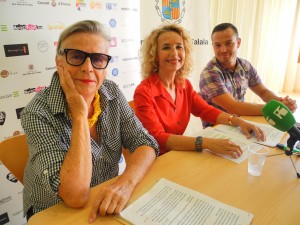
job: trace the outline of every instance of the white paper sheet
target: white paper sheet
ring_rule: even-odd
[[[248,158],[248,151],[247,146],[254,144],[256,143],[254,143],[245,138],[245,139],[232,133],[229,133],[223,132],[211,127],[207,127],[207,128],[201,131],[199,135],[200,135],[203,137],[221,139],[229,139],[233,142],[237,144],[242,148],[243,152],[243,154],[238,158],[234,158],[231,156],[227,155],[217,154],[219,155],[227,159],[237,163],[241,163]],[[214,154],[216,154],[217,153],[211,152]]]
[[[120,216],[127,221],[133,224],[154,225],[178,225],[176,224],[187,225],[201,224],[204,225],[219,225],[223,224],[238,225],[249,225],[253,217],[253,214],[225,204],[210,197],[188,188],[162,178],[146,193],[121,212]]]
[[[248,139],[250,141],[254,142],[258,144],[274,147],[279,143],[285,134],[285,132],[280,131],[268,124],[264,124],[251,121],[246,120],[248,121],[247,122],[255,125],[261,128],[264,132],[266,136],[266,141],[264,142],[258,142],[254,134],[253,135],[250,139]],[[227,125],[220,124],[214,128],[216,129],[223,132],[230,133],[240,136],[240,138],[246,139],[247,140],[246,136],[243,133],[240,128],[241,127],[235,127]]]

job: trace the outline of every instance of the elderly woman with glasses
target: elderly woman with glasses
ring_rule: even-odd
[[[24,177],[24,212],[28,219],[34,214],[59,202],[64,202],[67,206],[76,208],[83,207],[88,201],[90,188],[110,179],[118,175],[118,164],[122,151],[122,147],[129,149],[132,154],[124,173],[112,184],[102,188],[94,201],[88,222],[94,222],[97,215],[118,214],[123,209],[136,185],[144,176],[159,154],[157,142],[145,129],[137,118],[116,84],[106,79],[106,68],[111,58],[108,54],[110,39],[106,30],[99,22],[87,20],[78,22],[65,29],[61,34],[58,42],[56,60],[57,72],[54,73],[50,86],[37,94],[22,112],[21,121],[29,146],[30,154]]]

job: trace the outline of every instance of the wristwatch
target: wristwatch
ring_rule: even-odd
[[[202,146],[203,138],[201,136],[197,136],[195,140],[195,148],[197,152],[202,152],[203,150]]]

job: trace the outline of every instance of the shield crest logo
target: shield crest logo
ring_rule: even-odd
[[[156,2],[156,10],[161,19],[162,22],[179,23],[181,22],[183,17],[185,13],[185,0],[155,0]]]

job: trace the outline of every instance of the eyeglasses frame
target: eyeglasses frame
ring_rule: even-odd
[[[111,60],[112,56],[102,53],[88,53],[81,50],[75,49],[68,48],[64,49],[60,49],[58,52],[58,54],[63,55],[65,52],[66,61],[69,65],[76,66],[81,66],[85,62],[88,57],[90,58],[92,66],[94,67],[92,68],[99,69],[106,69],[108,65],[110,60]],[[75,50],[81,52],[85,54],[85,59],[83,60],[81,64],[77,65],[72,64],[68,62],[67,55],[70,50]],[[93,54],[100,54],[106,56],[108,58],[106,66],[102,68],[95,67],[95,65],[93,63],[92,58],[91,58]]]

